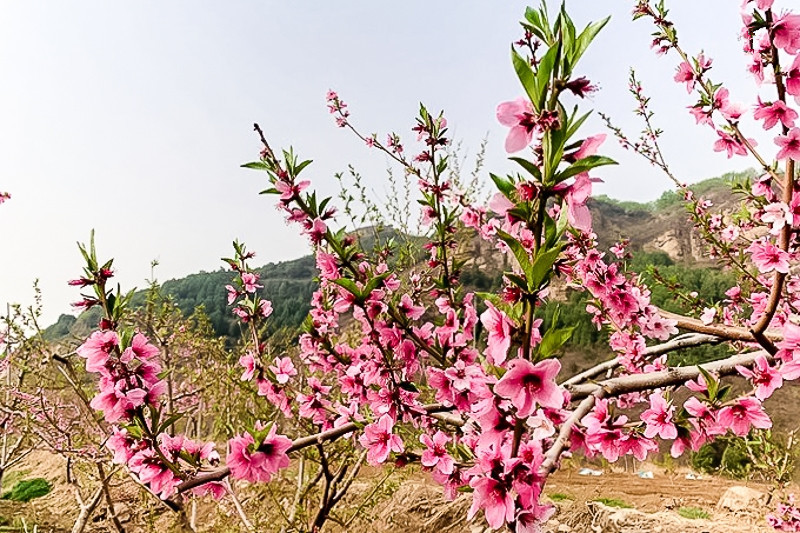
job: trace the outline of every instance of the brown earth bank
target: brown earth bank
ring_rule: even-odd
[[[719,533],[771,532],[764,518],[776,502],[769,502],[771,486],[703,475],[699,477],[684,468],[668,468],[638,463],[634,465],[590,466],[597,475],[581,475],[582,466],[570,465],[551,476],[545,489],[545,499],[552,501],[558,510],[543,531],[554,533],[601,532]],[[452,502],[443,498],[441,488],[416,468],[406,468],[398,471],[381,484],[382,472],[369,470],[355,483],[337,511],[340,523],[329,522],[325,530],[332,532],[399,533],[433,532],[438,533],[484,533],[490,531],[478,516],[472,523],[465,520],[472,497],[465,493]],[[77,510],[72,487],[65,482],[62,459],[44,452],[37,452],[21,468],[25,478],[44,477],[54,484],[53,492],[28,504],[0,500],[0,533],[30,532],[35,525],[40,533],[70,532]],[[130,533],[178,531],[174,514],[160,510],[141,496],[133,483],[129,481],[114,486],[114,499],[125,531]],[[195,520],[199,532],[245,532],[230,503],[215,504],[204,500],[197,508]],[[256,531],[280,531],[282,522],[277,505],[284,503],[280,498],[271,499],[242,486],[242,502],[249,515],[258,519]],[[96,533],[115,531],[102,510],[92,520],[86,530]],[[680,513],[689,513],[698,518],[684,518]]]

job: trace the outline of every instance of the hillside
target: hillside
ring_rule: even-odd
[[[709,263],[702,242],[695,236],[681,197],[677,192],[667,191],[659,199],[649,203],[625,202],[619,201],[603,196],[592,198],[589,205],[593,215],[593,226],[601,241],[601,246],[610,246],[613,240],[621,237],[630,239],[632,250],[650,252],[664,252],[674,261],[686,264]],[[713,209],[719,211],[733,211],[739,208],[739,199],[731,193],[730,183],[754,177],[755,172],[751,170],[738,173],[731,173],[702,181],[690,186],[695,195],[711,201],[714,205]]]
[[[589,205],[593,214],[595,231],[601,237],[601,247],[607,247],[620,238],[630,239],[633,252],[646,252],[636,267],[643,268],[653,262],[681,273],[700,265],[706,266],[709,262],[701,243],[694,235],[682,200],[677,193],[669,191],[653,202],[643,203],[616,200],[603,196],[590,199]],[[274,311],[271,322],[274,328],[296,328],[301,324],[309,309],[309,301],[315,285],[316,268],[312,256],[306,256],[295,260],[268,264],[257,269],[264,286],[261,294],[273,302]],[[173,298],[177,306],[187,315],[202,305],[217,334],[234,338],[239,335],[239,327],[227,307],[225,285],[231,282],[231,272],[221,269],[213,272],[202,272],[164,282],[162,286],[163,293]],[[465,269],[463,280],[467,286],[480,290],[488,290],[496,286],[506,258],[499,261],[488,244],[475,238],[472,250],[475,258]],[[729,180],[752,176],[752,171],[709,179],[691,186],[695,193],[711,200],[717,208],[725,210],[735,209],[738,201],[730,195]],[[45,330],[45,337],[51,341],[72,335],[83,336],[94,328],[99,318],[93,310],[79,316],[61,315],[56,323]],[[369,231],[358,230],[364,246],[370,247],[372,242]],[[581,344],[591,344],[597,335],[587,331],[588,338]],[[381,238],[393,237],[392,229],[380,232]],[[144,302],[144,294],[142,290],[133,301]],[[700,290],[704,280],[695,280],[698,285],[695,290]],[[707,294],[713,299],[716,294]]]

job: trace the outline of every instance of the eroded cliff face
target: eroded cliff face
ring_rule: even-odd
[[[708,254],[703,243],[693,231],[693,224],[689,219],[689,215],[680,205],[676,210],[665,213],[628,212],[612,204],[601,202],[594,202],[591,206],[594,218],[594,228],[600,239],[600,245],[604,248],[610,246],[617,240],[626,238],[630,240],[632,251],[665,252],[674,262],[700,262],[709,261]]]
[[[617,240],[624,238],[630,239],[632,251],[665,252],[674,262],[687,263],[713,263],[714,259],[710,255],[707,247],[694,230],[690,215],[683,202],[656,210],[624,208],[612,202],[601,200],[590,200],[589,205],[593,215],[593,224],[595,232],[599,237],[601,247],[608,247]],[[721,186],[705,192],[701,198],[711,200],[713,205],[709,208],[710,212],[726,215],[741,208],[741,198],[733,195],[728,187]]]
[[[638,252],[664,252],[676,263],[707,265],[716,264],[707,247],[695,230],[684,202],[677,202],[669,206],[653,209],[643,204],[633,204],[627,207],[616,202],[602,199],[590,199],[589,206],[592,212],[594,232],[598,235],[600,249],[607,249],[619,240],[630,239],[630,249],[634,254]],[[507,255],[497,254],[492,244],[473,234],[471,238],[463,241],[461,252],[467,261],[467,268],[471,268],[489,276],[495,276],[510,269],[512,262]],[[727,214],[740,209],[740,198],[731,194],[729,187],[721,185],[705,192],[701,198],[711,200],[713,205],[709,210],[713,213]],[[557,281],[552,290],[558,292],[563,289]]]

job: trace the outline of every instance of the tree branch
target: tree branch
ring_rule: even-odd
[[[349,423],[339,427],[316,434],[294,440],[287,453],[329,441],[335,440],[347,434],[358,430],[359,426],[353,423]],[[227,466],[201,474],[180,484],[177,489],[179,494],[198,486],[214,481],[219,481],[230,475],[230,470]],[[432,404],[422,407],[426,413],[431,414],[450,411],[455,408],[437,404]]]
[[[604,391],[604,396],[613,396],[663,387],[683,384],[690,380],[695,379],[700,375],[700,366],[689,366],[685,367],[674,367],[661,371],[642,374],[627,375],[606,380],[593,384],[581,384],[567,387],[573,400],[578,400],[594,394],[599,390]],[[731,375],[738,373],[736,366],[751,367],[757,356],[766,355],[763,351],[740,354],[721,360],[701,365],[707,372],[714,373],[720,376]],[[767,359],[771,361],[771,356],[767,355]]]
[[[644,352],[645,357],[656,357],[680,349],[708,344],[718,344],[723,340],[717,336],[699,333],[689,333],[677,336],[662,344],[647,347]],[[615,357],[582,372],[564,381],[561,386],[573,386],[593,378],[607,371],[617,367],[619,364],[618,358]]]

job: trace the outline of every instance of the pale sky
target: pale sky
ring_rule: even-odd
[[[79,297],[65,282],[80,275],[82,263],[75,241],[86,241],[94,227],[100,256],[115,258],[117,279],[126,289],[145,286],[153,258],[161,263],[156,275],[161,281],[203,270],[217,270],[237,237],[258,253],[256,264],[295,258],[308,253],[307,244],[274,208],[274,199],[256,194],[265,187],[266,177],[238,166],[257,157],[259,145],[250,125],[261,123],[275,148],[292,146],[303,156],[316,161],[305,173],[324,195],[337,192],[333,174],[353,163],[380,197],[386,193],[385,159],[333,123],[323,102],[327,88],[336,89],[349,104],[355,121],[366,133],[396,131],[411,141],[410,131],[420,100],[432,110],[444,109],[453,134],[471,156],[488,132],[487,173],[512,170],[502,149],[505,130],[494,118],[496,104],[523,94],[508,59],[510,42],[519,38],[525,2],[504,0],[287,2],[243,0],[209,1],[70,2],[0,1],[0,191],[10,191],[12,199],[0,207],[0,302],[32,303],[34,278],[41,280],[47,325]],[[751,160],[712,153],[713,131],[696,127],[685,108],[694,102],[672,79],[677,59],[658,57],[649,49],[651,25],[629,20],[633,1],[570,0],[567,6],[580,26],[609,14],[613,17],[578,70],[603,88],[587,104],[608,114],[632,133],[639,132],[626,87],[629,66],[635,67],[653,100],[658,122],[666,130],[664,146],[678,175],[689,182],[754,165]],[[738,40],[740,0],[671,1],[683,44],[692,53],[704,48],[714,60],[713,79],[726,82],[735,100],[754,101],[755,89],[746,74]],[[598,173],[605,181],[594,193],[644,202],[658,197],[670,182],[610,141],[604,151],[622,164]],[[597,119],[584,127],[585,136],[605,130]]]

